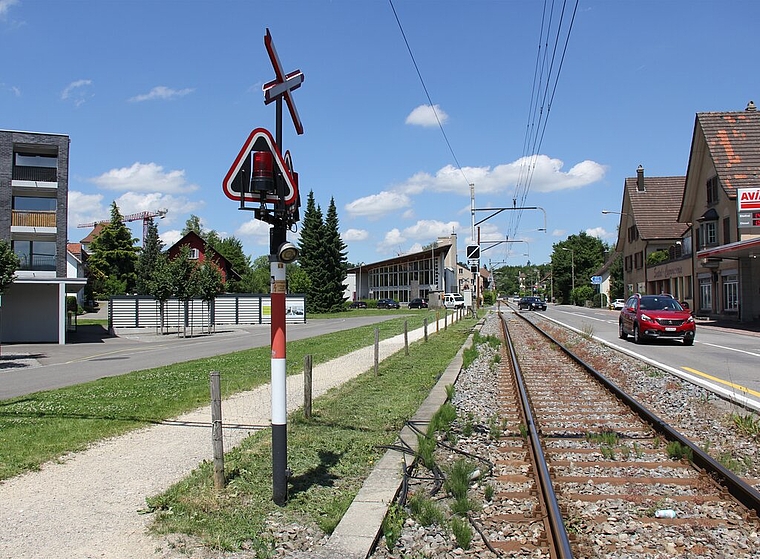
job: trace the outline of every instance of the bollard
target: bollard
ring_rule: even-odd
[[[406,319],[404,322],[404,337],[405,355],[408,356],[409,354],[408,333],[408,322]]]
[[[223,441],[220,378],[220,373],[213,370],[210,374],[211,405],[212,419],[213,468],[214,489],[220,490],[225,486]]]
[[[428,340],[428,321],[427,317],[425,317],[423,323],[424,341],[427,342]]]
[[[379,329],[377,326],[375,329],[374,358],[374,368],[375,376],[379,376]]]
[[[307,420],[312,417],[312,381],[313,359],[311,354],[304,355],[304,416]]]

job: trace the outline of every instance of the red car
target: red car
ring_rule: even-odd
[[[676,299],[669,295],[647,295],[635,294],[628,299],[620,313],[619,322],[619,337],[626,340],[629,335],[633,335],[635,343],[642,343],[648,339],[666,338],[671,339],[681,339],[685,345],[693,345],[696,331],[696,324],[690,311],[685,309]]]

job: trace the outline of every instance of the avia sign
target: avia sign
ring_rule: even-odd
[[[737,194],[738,224],[740,228],[760,227],[760,188],[752,189],[738,189]]]

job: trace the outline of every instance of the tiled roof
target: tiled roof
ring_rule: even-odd
[[[101,223],[97,223],[89,234],[79,242],[83,244],[91,244],[95,237],[97,237],[102,231],[105,225],[105,224]]]
[[[738,112],[713,112],[697,113],[697,121],[703,132],[710,154],[723,188],[731,198],[735,197],[737,188],[756,188],[760,179],[760,112],[746,110]]]
[[[629,177],[625,179],[626,196],[629,198],[633,215],[641,238],[646,240],[669,239],[681,237],[688,227],[687,223],[677,223],[685,185],[685,177],[681,176],[674,177],[644,177],[645,190],[640,192],[637,188],[637,177]]]

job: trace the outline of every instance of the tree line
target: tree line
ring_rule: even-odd
[[[85,297],[91,299],[131,293],[153,296],[162,303],[172,297],[187,300],[198,297],[210,302],[219,293],[268,293],[270,289],[270,267],[269,254],[253,259],[245,254],[241,240],[233,236],[223,238],[214,230],[205,230],[198,216],[193,215],[186,221],[182,236],[192,231],[230,263],[235,274],[225,279],[217,265],[210,258],[199,262],[190,258],[190,246],[182,246],[175,258],[170,258],[152,218],[147,220],[142,248],[138,247],[115,202],[111,206],[111,219],[102,228],[89,247],[86,269],[88,280]],[[338,212],[332,196],[325,217],[310,190],[300,232],[298,261],[286,265],[288,293],[305,293],[307,312],[314,313],[336,312],[345,309],[344,283],[347,275],[346,245],[340,237]]]

